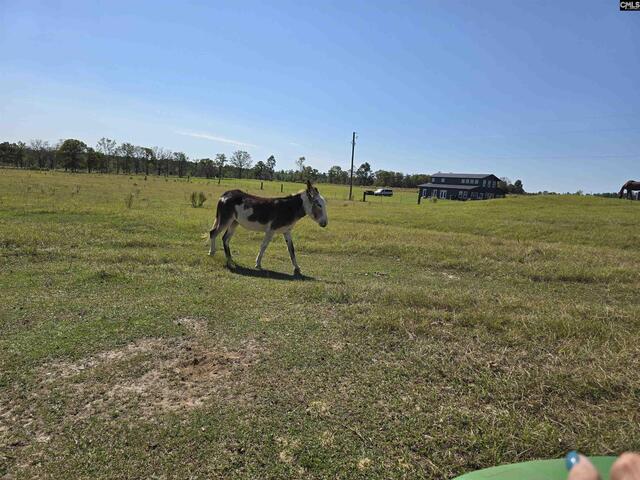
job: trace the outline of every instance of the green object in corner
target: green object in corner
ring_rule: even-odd
[[[453,480],[566,480],[568,475],[565,465],[564,459],[556,459],[554,460],[538,460],[520,463],[499,466],[468,473],[458,477]],[[609,456],[588,457],[600,474],[602,480],[609,480],[609,471],[613,463],[617,457]]]

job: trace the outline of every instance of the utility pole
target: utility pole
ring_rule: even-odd
[[[350,178],[349,200],[352,200],[353,174],[354,164],[354,152],[355,148],[356,132],[353,132],[352,143],[351,161]]]

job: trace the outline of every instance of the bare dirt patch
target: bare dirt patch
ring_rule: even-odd
[[[26,446],[46,442],[67,425],[92,418],[151,419],[164,413],[186,411],[204,406],[209,400],[240,401],[244,398],[243,383],[246,377],[245,372],[259,360],[264,350],[256,341],[247,340],[232,348],[207,342],[204,337],[204,322],[182,319],[183,324],[195,335],[177,339],[151,338],[141,339],[119,348],[106,351],[74,361],[52,361],[38,368],[33,382],[26,391],[17,384],[0,396],[0,459],[3,451],[16,451]],[[54,418],[48,417],[51,411],[59,412]]]
[[[175,323],[184,327],[192,334],[198,337],[206,336],[207,330],[207,321],[206,319],[191,317],[182,317],[184,318],[177,319]]]
[[[231,350],[222,346],[210,345],[198,339],[160,339],[153,338],[140,340],[121,348],[105,352],[77,362],[46,365],[42,368],[45,381],[59,382],[60,378],[66,378],[68,386],[87,400],[76,405],[75,416],[82,418],[90,416],[112,413],[113,409],[134,411],[139,416],[147,418],[166,411],[174,411],[199,407],[214,395],[229,399],[233,396],[232,387],[241,380],[242,372],[257,360],[261,349],[254,341],[246,341],[237,349]],[[198,331],[200,327],[195,327],[191,324],[192,331]]]

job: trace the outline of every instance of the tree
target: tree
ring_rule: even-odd
[[[178,168],[178,175],[179,177],[183,177],[186,172],[186,170],[187,162],[188,158],[185,153],[181,152],[175,152],[173,156]]]
[[[11,164],[17,167],[18,163],[16,159],[17,150],[18,148],[17,144],[12,143],[8,142],[3,142],[0,146],[0,163]]]
[[[359,184],[364,186],[372,184],[374,180],[374,176],[371,170],[371,168],[368,162],[365,162],[358,168],[355,174]]]
[[[66,170],[69,169],[73,172],[77,171],[79,167],[81,158],[86,151],[87,147],[85,143],[76,139],[65,139],[59,148],[57,152],[61,159]]]
[[[515,181],[515,182],[513,185],[513,193],[518,194],[524,194],[525,192],[524,190],[522,181],[519,179]]]
[[[36,164],[39,169],[43,169],[46,168],[46,164],[47,154],[50,147],[48,142],[40,139],[34,139],[30,141],[30,149],[36,160]]]
[[[20,141],[16,143],[15,154],[16,164],[21,168],[25,167],[24,166],[24,161],[26,149],[26,145],[25,142]]]
[[[116,141],[105,137],[102,137],[98,142],[96,146],[96,150],[100,152],[104,155],[104,173],[108,173],[110,169],[110,164],[116,151],[116,147],[117,145]]]
[[[508,187],[510,180],[506,177],[501,177],[499,181],[497,183],[497,187],[507,193],[508,193]]]
[[[343,174],[345,173],[340,166],[332,166],[328,171],[328,182],[330,183],[339,184],[343,183]]]
[[[308,180],[314,182],[317,180],[320,174],[318,170],[309,166],[305,166],[302,171],[301,174],[301,179],[304,181]]]
[[[521,180],[516,180],[516,182],[512,184],[510,179],[506,177],[501,177],[498,183],[498,188],[499,188],[510,194],[523,194],[525,193],[522,182]]]
[[[223,174],[223,169],[227,160],[225,154],[223,153],[218,153],[215,157],[214,164],[218,169],[218,174],[219,184]]]
[[[145,175],[149,175],[149,167],[154,161],[155,163],[155,156],[154,152],[152,148],[145,147],[141,147],[142,152],[142,156],[144,163]]]
[[[299,175],[299,179],[303,181],[303,173],[304,171],[306,158],[304,156],[300,156],[298,160],[296,160],[296,165],[298,169]]]
[[[142,170],[142,165],[144,162],[144,157],[145,155],[144,148],[140,146],[135,146],[133,155],[134,161],[134,173],[137,174]]]
[[[276,161],[275,157],[272,155],[266,160],[267,169],[270,181],[274,179],[273,178],[275,170]]]
[[[170,174],[170,161],[173,155],[171,151],[157,146],[152,148],[152,153],[156,163],[156,173],[158,176],[161,175],[163,168],[165,171],[165,176]]]
[[[255,175],[256,179],[264,180],[267,174],[267,165],[262,161],[258,161],[254,167]]]
[[[383,187],[385,186],[390,187],[401,186],[396,184],[396,179],[397,177],[396,172],[383,170],[379,170],[375,172],[375,185]],[[399,179],[402,180],[403,178]]]
[[[247,169],[251,167],[252,163],[251,157],[249,153],[245,151],[238,150],[233,153],[230,160],[231,165],[232,165],[238,169],[238,178],[242,178],[242,173],[243,169]]]
[[[122,158],[123,160],[122,171],[128,173],[130,172],[130,161],[133,159],[135,151],[135,147],[132,143],[124,142],[118,148],[117,152]],[[119,173],[119,164],[118,162],[117,173]]]
[[[204,158],[199,161],[199,169],[200,175],[204,175],[208,179],[215,175],[215,166],[212,160],[208,158]]]
[[[98,156],[102,154],[96,151],[91,147],[86,146],[86,162],[87,172],[90,174],[97,164],[98,160]]]
[[[161,147],[156,146],[152,148],[153,156],[155,158],[156,166],[156,173],[159,177],[162,172],[163,164],[168,156],[170,156],[170,152]]]

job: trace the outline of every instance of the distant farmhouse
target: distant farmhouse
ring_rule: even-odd
[[[443,173],[439,172],[432,175],[432,179],[430,183],[418,185],[421,197],[433,197],[441,199],[478,200],[504,197],[505,193],[502,189],[498,187],[499,178],[492,174]]]

